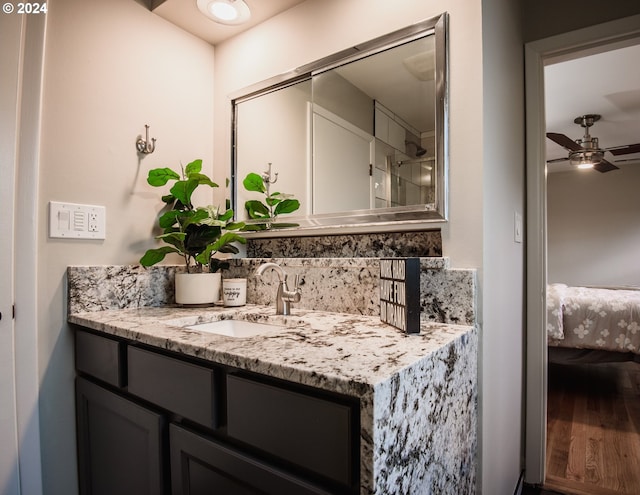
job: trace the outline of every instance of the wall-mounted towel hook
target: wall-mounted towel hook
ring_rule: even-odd
[[[156,139],[154,138],[151,139],[151,143],[149,140],[149,125],[145,125],[146,140],[141,137],[136,141],[136,147],[139,153],[146,154],[150,154],[154,152]]]
[[[263,172],[261,176],[264,182],[266,190],[266,195],[269,196],[270,194],[270,186],[276,182],[278,178],[278,172],[275,172],[272,177],[271,167],[272,169],[272,163],[269,162],[267,170]]]
[[[276,171],[273,177],[272,176],[271,167],[272,169],[272,163],[268,163],[268,170],[264,171],[262,175],[263,180],[268,186],[268,184],[272,184],[276,182],[278,177],[278,173]]]

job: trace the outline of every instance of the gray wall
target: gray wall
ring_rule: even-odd
[[[640,2],[632,0],[611,0],[604,2],[600,0],[539,0],[533,1],[521,0],[524,10],[524,41],[528,42],[572,31],[578,29],[630,16],[640,13]]]
[[[626,165],[617,170],[602,174],[594,170],[581,170],[549,174],[547,179],[548,237],[548,274],[550,283],[558,282],[573,285],[640,286],[640,196],[638,189],[640,182],[640,165]]]
[[[505,0],[484,0],[482,13],[483,35],[483,62],[482,85],[483,89],[482,160],[483,177],[482,188],[483,229],[482,268],[482,326],[480,363],[481,439],[480,450],[482,470],[482,494],[509,494],[514,492],[520,474],[523,445],[521,438],[523,414],[522,410],[523,328],[524,244],[514,241],[514,214],[524,215],[524,79],[520,5],[516,2]]]

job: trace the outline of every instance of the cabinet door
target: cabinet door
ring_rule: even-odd
[[[165,421],[162,416],[82,378],[77,378],[76,385],[78,456],[80,491],[81,495],[154,495],[167,493],[163,472],[163,433],[166,429]]]
[[[218,443],[175,424],[170,424],[170,433],[172,495],[328,495],[330,493]]]

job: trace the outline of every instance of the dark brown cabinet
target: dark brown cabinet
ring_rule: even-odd
[[[358,400],[191,358],[78,328],[76,332],[77,414],[80,494],[85,495],[250,495],[306,495],[335,494],[354,495],[359,493],[359,405]]]
[[[326,495],[330,493],[301,479],[216,441],[202,436],[177,425],[172,424],[170,428],[172,495],[262,495],[266,494],[279,495]]]
[[[239,376],[228,374],[227,382],[228,436],[233,438],[325,477],[345,486],[350,486],[352,479],[352,461],[354,457],[352,450],[352,408],[343,404]]]
[[[167,493],[164,472],[164,441],[167,426],[164,416],[138,405],[134,402],[82,378],[76,378],[76,394],[79,478],[80,492],[84,495],[157,495]]]
[[[215,370],[146,350],[134,347],[128,347],[128,389],[130,393],[183,417],[198,423],[213,430],[217,427]]]

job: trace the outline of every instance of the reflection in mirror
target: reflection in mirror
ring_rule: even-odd
[[[274,190],[294,195],[301,203],[300,210],[285,220],[298,222],[301,227],[446,220],[446,115],[446,14],[437,18],[421,23],[294,71],[291,79],[285,75],[278,78],[279,82],[270,81],[234,100],[234,144],[233,191],[234,209],[239,219],[245,219],[244,202],[256,196],[242,188],[242,181],[249,172],[263,173],[270,162],[278,177]]]
[[[248,192],[242,187],[242,182],[249,172],[261,174],[267,170],[268,162],[273,164],[272,169],[274,173],[278,173],[277,184],[272,189],[294,195],[301,203],[299,213],[308,215],[312,213],[310,202],[306,199],[310,196],[310,156],[309,145],[311,138],[308,124],[309,116],[309,107],[312,97],[310,78],[246,101],[236,107],[236,131],[235,135],[236,157],[236,170],[234,184],[236,188],[236,203],[234,210],[239,218],[247,219],[238,213],[244,213],[243,206],[248,199],[257,199],[256,193]]]

